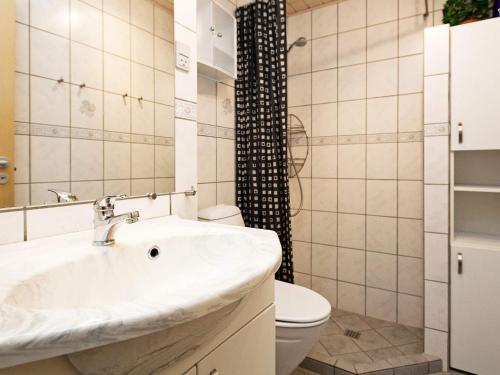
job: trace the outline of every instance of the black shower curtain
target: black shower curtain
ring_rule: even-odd
[[[276,279],[293,283],[293,271],[289,193],[287,159],[287,69],[286,12],[284,0],[257,0],[256,2],[237,9],[238,78],[236,82],[236,202],[242,213],[246,226],[251,227],[273,230],[278,234],[282,248],[282,264],[276,275]]]

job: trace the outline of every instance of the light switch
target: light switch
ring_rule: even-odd
[[[178,41],[176,41],[176,67],[179,69],[189,72],[190,68],[190,47],[187,45]]]

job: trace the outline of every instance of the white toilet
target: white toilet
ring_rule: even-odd
[[[331,308],[330,304],[324,297],[309,289],[299,286],[275,280],[276,330],[276,375],[289,375],[303,360],[318,340],[330,316]],[[219,205],[200,210],[198,216],[199,221],[207,221],[230,225],[245,226],[238,206]]]

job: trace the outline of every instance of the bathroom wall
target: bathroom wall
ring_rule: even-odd
[[[76,193],[79,199],[91,199],[106,194],[142,194],[153,191],[161,192],[174,191],[174,73],[173,50],[174,26],[171,2],[146,0],[73,0],[29,1],[17,0],[17,30],[16,151],[16,177],[15,193],[17,206],[55,201],[55,195],[46,191],[49,187]]]
[[[322,293],[337,308],[417,327],[423,327],[424,262],[423,201],[423,29],[440,23],[442,2],[430,2],[430,15],[424,19],[424,0],[347,0],[293,16],[288,19],[288,43],[303,35],[309,40],[305,47],[292,49],[288,59],[289,112],[298,116],[304,124],[310,138],[309,156],[300,174],[304,190],[304,209],[292,221],[295,271],[296,282]],[[291,181],[292,206],[296,208],[300,199],[296,178]],[[304,144],[301,140],[294,148],[297,154],[304,153]]]

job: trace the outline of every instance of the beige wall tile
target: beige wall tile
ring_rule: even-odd
[[[217,181],[235,181],[235,163],[234,165],[235,157],[235,141],[233,140],[217,138]]]
[[[309,242],[311,241],[311,211],[302,210],[296,215],[291,218],[292,231],[294,240]]]
[[[153,178],[155,174],[155,146],[147,144],[131,144],[131,153],[132,157],[131,164],[131,174],[132,178]]]
[[[364,100],[360,100],[341,102],[338,103],[338,135],[347,135],[366,134],[366,100],[362,99]]]
[[[197,113],[198,117],[198,122],[206,124],[216,125],[217,117],[217,84],[213,81],[198,76],[198,92],[197,101],[198,109]]]
[[[349,213],[364,214],[366,211],[365,201],[366,199],[366,181],[359,179],[338,179],[338,212]]]
[[[337,33],[337,4],[334,3],[326,6],[312,10],[312,37],[316,38]]]
[[[398,178],[408,180],[423,180],[423,142],[410,142],[406,143],[398,143]]]
[[[312,71],[331,69],[337,67],[337,34],[325,37],[318,39],[314,39],[312,42],[312,57],[310,53],[306,55],[306,57],[310,63],[312,58]],[[287,61],[292,61],[294,57],[290,54]]]
[[[445,368],[447,368],[448,358],[448,333],[428,328],[425,328],[424,337],[425,337],[424,348],[426,353],[437,356],[437,357],[442,359]]]
[[[397,250],[397,242],[398,236],[397,219],[395,218],[376,216],[367,216],[367,250],[369,250],[386,253],[396,254]]]
[[[397,175],[398,157],[397,153],[398,145],[395,143],[381,143],[377,144],[367,144],[367,178],[374,179],[396,179]]]
[[[341,68],[338,69],[338,101],[346,100],[362,99],[366,97],[366,66],[367,65],[363,64],[353,66]]]
[[[328,70],[320,71],[312,73],[312,103],[314,104],[334,102],[337,101],[337,69],[330,69]]]
[[[337,213],[326,212],[312,211],[312,242],[317,243],[331,245],[337,245]]]
[[[377,97],[395,95],[397,94],[398,74],[398,70],[397,59],[393,59],[376,62],[368,63],[367,68],[367,97]]]
[[[424,160],[425,164],[424,173],[424,181],[428,184],[448,184],[449,180],[449,140],[448,136],[438,136],[434,137],[426,137],[424,141]]]
[[[396,21],[369,27],[367,30],[367,61],[375,61],[384,59],[393,58],[398,56],[398,40],[397,36],[398,32],[398,25]]]
[[[338,213],[338,245],[344,247],[359,249],[365,249],[366,229],[366,215],[344,214]]]
[[[443,282],[448,282],[448,235],[444,234],[430,233],[425,233],[425,279]]]
[[[432,281],[425,280],[425,326],[443,331],[448,331],[448,284]]]
[[[395,255],[378,253],[368,251],[366,254],[366,284],[369,286],[389,290],[396,291],[397,285],[397,256]]]
[[[289,45],[294,41],[300,37],[304,37],[311,40],[311,12],[306,12],[304,13],[298,14],[287,18],[288,25],[287,26],[287,41]]]
[[[216,205],[216,183],[199,183],[197,188],[198,202],[198,210]]]
[[[338,280],[354,283],[361,284],[365,284],[365,251],[338,247]]]
[[[103,142],[99,141],[78,139],[71,139],[71,181],[86,180],[103,180]]]
[[[397,182],[389,180],[367,180],[367,214],[371,215],[390,216],[396,216],[397,210]]]
[[[423,218],[423,185],[422,181],[398,181],[398,216],[408,218],[412,218],[419,219]]]
[[[311,186],[312,182],[311,178],[300,178],[300,186],[297,178],[291,178],[289,181],[290,196],[291,204],[292,209],[298,209],[300,205],[301,197],[302,195],[302,208],[310,210],[311,208],[311,199],[312,201]],[[302,193],[301,195],[300,187],[302,187]]]
[[[366,315],[379,319],[387,321],[395,322],[397,318],[397,302],[396,293],[394,292],[366,287]]]
[[[403,255],[421,258],[423,257],[423,220],[411,219],[398,218],[398,254]]]
[[[312,146],[312,153],[311,157],[312,161],[312,177],[317,178],[337,178],[337,145],[325,145],[323,146]]]
[[[288,77],[288,105],[291,107],[311,104],[311,74],[304,74],[295,76]]]
[[[360,285],[351,284],[338,281],[338,308],[342,310],[348,311],[360,314],[365,314],[365,287]]]
[[[292,248],[293,248],[293,252],[294,270],[301,273],[311,274],[311,244],[307,242],[293,241]]]
[[[367,0],[367,17],[368,25],[373,25],[378,24],[389,21],[396,20],[398,17],[398,0]]]
[[[411,258],[410,257],[398,256],[398,292],[403,293],[410,294],[416,296],[423,296],[423,259]]]
[[[337,135],[337,103],[328,103],[326,104],[320,104],[312,106],[312,136],[316,137],[319,136],[333,136]]]
[[[312,210],[329,211],[337,211],[337,179],[312,179]]]
[[[432,22],[431,17],[425,18],[421,16],[417,16],[415,17],[407,18],[399,20],[399,55],[402,56],[423,53],[424,28],[432,26]]]
[[[358,64],[366,62],[366,29],[358,29],[360,30],[355,30],[338,34],[338,66],[346,66]]]
[[[410,56],[399,59],[399,93],[402,94],[418,93],[423,91],[423,55],[413,55],[415,56]]]
[[[367,100],[367,134],[388,133],[393,133],[397,132],[398,126],[398,96],[388,96],[390,97],[373,98]]]
[[[70,177],[70,144],[69,139],[48,137],[31,136],[31,153],[30,157],[31,175],[31,182],[56,182],[69,181]]]
[[[407,326],[422,328],[423,326],[423,298],[421,297],[414,296],[398,293],[398,318],[397,322],[400,324],[409,325]]]
[[[399,121],[399,132],[404,132],[423,131],[423,94],[417,93],[418,94],[402,95],[399,96],[399,111],[398,115]]]
[[[216,182],[217,178],[217,142],[216,138],[208,137],[198,136],[198,183]]]
[[[235,205],[235,183],[233,182],[218,182],[217,185],[217,204]]]
[[[313,276],[312,279],[312,289],[320,294],[326,298],[335,309],[337,302],[337,281],[325,278]]]
[[[294,272],[294,280],[295,284],[308,288],[311,288],[311,275],[307,274],[303,274],[298,272]]]
[[[359,28],[366,26],[366,0],[348,0],[343,2],[339,3],[338,8],[339,18],[339,23],[338,27],[340,32],[346,31]]]
[[[425,231],[440,233],[448,233],[448,185],[425,185],[425,216],[424,220],[425,226]]]
[[[365,178],[366,174],[366,145],[362,144],[356,144],[352,145],[338,145],[338,167],[339,165],[338,176],[340,178]]]
[[[312,244],[312,273],[314,276],[327,277],[325,278],[336,279],[337,277],[337,247],[317,244]]]
[[[303,74],[311,72],[311,43],[308,43],[304,46],[299,48],[297,47],[292,48],[288,54],[288,62],[287,71],[289,75]],[[314,51],[314,46],[312,50]]]

